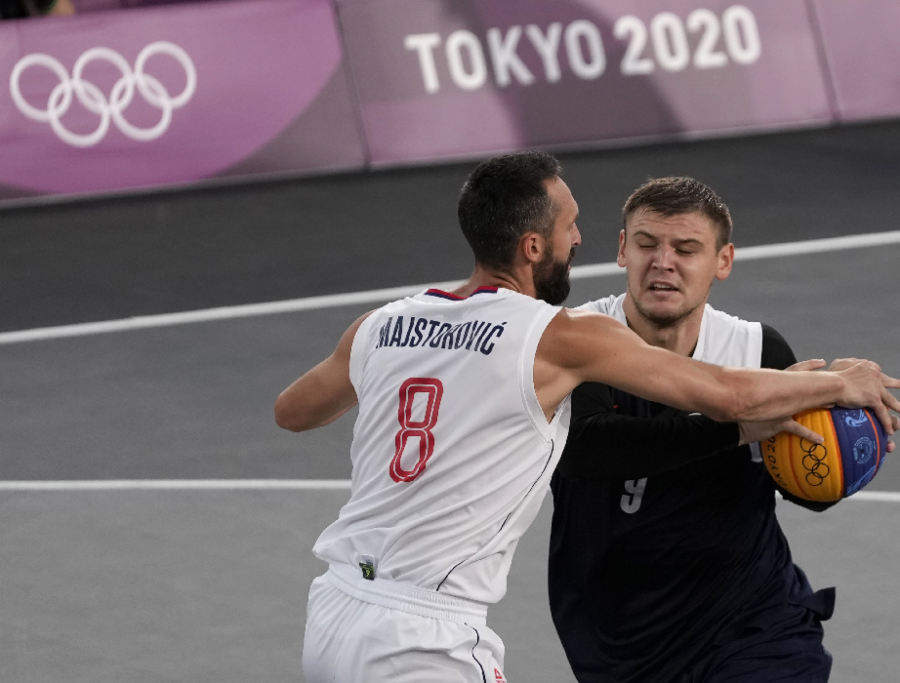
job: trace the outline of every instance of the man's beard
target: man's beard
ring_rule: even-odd
[[[560,262],[555,260],[550,252],[546,253],[542,260],[535,265],[533,276],[536,298],[552,305],[559,305],[563,303],[570,292],[569,265],[573,258],[575,251],[573,246],[567,260]]]

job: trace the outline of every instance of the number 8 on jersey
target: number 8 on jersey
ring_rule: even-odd
[[[442,383],[437,378],[409,378],[400,386],[399,399],[398,420],[401,426],[395,437],[395,453],[390,465],[390,476],[396,482],[412,482],[424,471],[427,461],[433,453],[435,447],[434,436],[431,430],[437,422],[439,409],[443,391]],[[417,437],[419,444],[419,454],[417,462],[410,470],[403,469],[401,458],[410,437]],[[427,394],[424,418],[418,422],[412,416],[416,394]]]

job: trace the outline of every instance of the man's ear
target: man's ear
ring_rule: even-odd
[[[734,247],[733,243],[729,243],[720,249],[717,257],[718,261],[716,275],[716,279],[720,280],[724,280],[728,278],[732,269],[734,257]]]
[[[526,232],[520,239],[519,247],[522,254],[529,263],[534,264],[540,262],[547,247],[546,241],[538,232]]]
[[[626,242],[626,236],[625,229],[622,229],[619,234],[619,247],[617,257],[617,265],[620,267],[625,267],[625,263],[624,250]]]

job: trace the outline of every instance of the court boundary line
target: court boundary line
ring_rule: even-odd
[[[128,331],[295,312],[351,305],[381,303],[412,295],[429,288],[450,290],[460,285],[462,280],[449,281],[295,299],[264,303],[229,306],[174,313],[132,317],[123,319],[4,332],[0,333],[0,345]],[[889,245],[900,244],[900,230],[735,248],[735,262]],[[571,279],[582,279],[620,274],[625,272],[614,262],[576,266],[571,269]]]
[[[350,491],[352,480],[342,479],[164,479],[151,480],[129,479],[125,480],[16,480],[0,481],[0,492],[73,492],[128,491],[142,490],[153,491],[248,491],[271,490]],[[882,491],[859,491],[848,500],[900,503],[900,492]]]
[[[220,490],[351,490],[351,480],[335,479],[156,479],[128,479],[122,480],[16,480],[0,481],[0,491],[15,492],[49,492],[151,490]]]

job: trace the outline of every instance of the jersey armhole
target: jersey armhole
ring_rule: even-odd
[[[367,343],[370,339],[372,335],[372,330],[375,325],[375,320],[379,318],[378,311],[375,311],[364,320],[357,329],[351,346],[350,363],[350,381],[359,397],[361,386],[361,382],[368,355],[371,351],[371,346]]]
[[[750,338],[748,342],[748,360],[750,360],[755,364],[748,367],[757,369],[761,367],[763,347],[763,331],[761,323],[757,322],[749,322],[750,332]]]
[[[519,359],[519,368],[520,390],[525,411],[536,430],[546,442],[552,440],[552,433],[551,426],[563,410],[572,395],[567,396],[560,403],[552,422],[547,421],[536,394],[534,383],[534,364],[537,348],[546,328],[562,308],[557,306],[547,306],[538,313],[532,321],[526,333]]]

